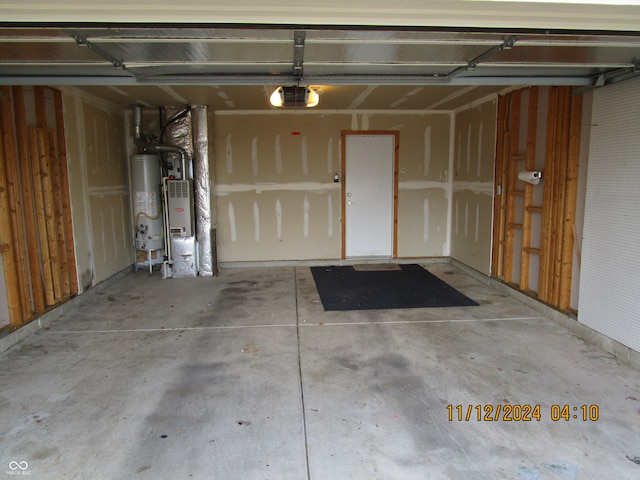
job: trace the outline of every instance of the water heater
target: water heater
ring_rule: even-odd
[[[162,209],[161,204],[161,173],[159,156],[151,154],[138,154],[131,156],[131,182],[134,224],[134,241],[136,250],[143,250],[148,252],[164,249]]]

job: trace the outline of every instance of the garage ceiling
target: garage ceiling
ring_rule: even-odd
[[[218,28],[190,26],[90,27],[59,25],[53,27],[0,27],[0,83],[11,85],[75,85],[119,105],[138,103],[150,105],[204,104],[215,110],[268,110],[268,96],[277,85],[310,85],[320,93],[320,109],[372,109],[451,110],[509,86],[526,85],[569,85],[586,88],[612,83],[640,74],[640,32],[547,32],[535,30],[309,26],[227,25]]]

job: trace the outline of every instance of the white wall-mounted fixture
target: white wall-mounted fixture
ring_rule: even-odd
[[[315,107],[319,102],[319,96],[317,92],[310,87],[294,86],[278,86],[270,96],[270,104],[276,107]]]
[[[518,179],[527,183],[534,185],[538,185],[542,177],[542,171],[521,171],[518,175]]]

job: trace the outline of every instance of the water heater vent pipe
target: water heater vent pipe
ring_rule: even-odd
[[[142,117],[143,105],[132,105],[132,118],[134,138],[134,142],[140,153],[162,153],[160,152],[175,153],[180,155],[181,163],[181,169],[182,177],[186,179],[187,155],[185,150],[179,147],[168,145],[158,144],[147,141],[142,134]]]

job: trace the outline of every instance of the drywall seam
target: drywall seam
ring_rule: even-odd
[[[466,171],[469,172],[471,171],[471,149],[472,129],[472,125],[470,124],[468,125],[467,126],[467,136],[466,157]]]
[[[330,174],[334,171],[333,166],[333,137],[329,137],[327,144],[327,172]]]
[[[424,148],[423,175],[428,176],[430,172],[431,158],[432,133],[432,126],[427,126],[424,130]]]
[[[454,158],[456,117],[454,113],[449,113],[450,118],[449,149],[449,167],[446,173],[447,186],[446,190],[447,208],[447,220],[446,241],[443,247],[442,256],[450,256],[452,236],[452,226],[453,186],[453,182]]]
[[[87,187],[87,194],[90,196],[105,198],[104,197],[120,195],[128,195],[129,193],[127,185],[115,185],[117,186],[95,187],[97,186]]]
[[[125,201],[128,201],[128,196],[120,196],[119,200],[120,210],[120,215],[123,220],[129,217],[128,212],[129,208],[125,206]],[[125,255],[132,250],[126,248],[130,245],[130,241],[128,238],[127,233],[124,228],[119,228],[122,239],[122,244],[125,248]]]
[[[260,239],[260,214],[259,207],[257,201],[254,201],[253,206],[254,229],[254,239],[256,243],[259,243]]]
[[[158,85],[157,87],[179,102],[186,105],[189,104],[189,101],[177,93],[172,87],[164,85]]]
[[[441,99],[429,106],[430,109],[432,109],[440,106],[470,92],[477,87],[475,86],[470,86],[459,90]]]
[[[214,188],[214,193],[219,196],[228,195],[234,193],[276,191],[303,191],[312,192],[333,191],[340,190],[341,187],[339,183],[328,183],[303,182],[299,183],[268,183],[217,185]],[[425,181],[405,181],[398,184],[399,190],[420,190],[437,189],[449,192],[453,190],[467,190],[479,193],[492,193],[492,184],[488,182],[455,182],[453,187],[447,182]]]
[[[226,135],[226,147],[225,151],[226,159],[226,167],[228,175],[233,173],[233,166],[232,149],[231,134]]]
[[[480,204],[476,202],[475,222],[475,242],[478,243],[479,241],[479,233],[480,213]]]
[[[333,237],[333,205],[332,196],[328,195],[330,196],[327,196],[327,203],[328,225],[328,237],[331,238]]]
[[[513,87],[508,87],[498,92],[489,94],[473,101],[456,109],[452,110],[454,114],[458,114],[464,111],[472,109],[477,107],[485,103],[493,101],[497,101],[498,97],[507,93],[511,91],[516,90],[522,88],[521,86],[515,86]]]
[[[106,245],[106,241],[105,232],[106,232],[105,223],[104,213],[102,209],[101,208],[99,212],[100,216],[100,225],[101,229],[100,234],[101,242],[103,246],[102,250],[103,262],[106,265],[108,261]]]
[[[302,172],[305,176],[309,173],[308,150],[308,142],[306,134],[302,139],[301,150],[301,165]]]
[[[429,236],[429,228],[430,210],[429,199],[425,197],[423,204],[423,243],[427,243]]]
[[[465,212],[464,219],[465,217],[464,228],[464,237],[466,238],[468,237],[469,217],[469,203],[467,200],[465,203]]]
[[[275,205],[276,227],[277,237],[278,241],[282,241],[282,206],[279,198],[278,198]]]
[[[119,259],[118,250],[117,233],[116,235],[117,230],[115,222],[115,211],[113,205],[109,205],[110,212],[111,228],[112,238],[112,242],[114,250],[114,258]]]
[[[376,86],[368,86],[365,90],[356,97],[349,106],[349,110],[355,109],[362,104],[367,97],[378,87]]]
[[[258,153],[258,137],[254,136],[252,139],[251,147],[251,151],[252,169],[253,176],[257,176],[259,172]]]
[[[460,199],[456,198],[455,203],[455,236],[458,237],[459,235],[459,200]]]
[[[400,190],[417,190],[436,189],[440,189],[447,190],[447,184],[443,182],[431,181],[410,180],[397,183]]]
[[[462,181],[458,182],[453,182],[452,188],[454,192],[461,191],[470,191],[476,193],[480,193],[492,195],[493,193],[493,182],[473,182]]]
[[[230,225],[230,235],[232,242],[235,242],[237,239],[237,237],[235,215],[234,207],[232,202],[229,202],[228,209],[228,213]]]
[[[327,183],[305,182],[299,183],[263,183],[247,184],[215,185],[214,189],[214,193],[219,196],[227,195],[233,193],[264,191],[319,191],[325,191],[340,190],[341,187],[339,183]]]
[[[280,134],[277,134],[274,141],[275,155],[275,169],[276,173],[283,173],[283,161],[282,156],[281,139]]]
[[[478,178],[481,178],[482,168],[481,170],[482,162],[482,149],[483,143],[482,145],[483,135],[483,125],[482,121],[480,121],[478,129],[477,155],[476,163],[477,167],[476,174]]]
[[[303,205],[303,235],[305,238],[308,237],[309,233],[310,205],[307,195],[305,195]]]

